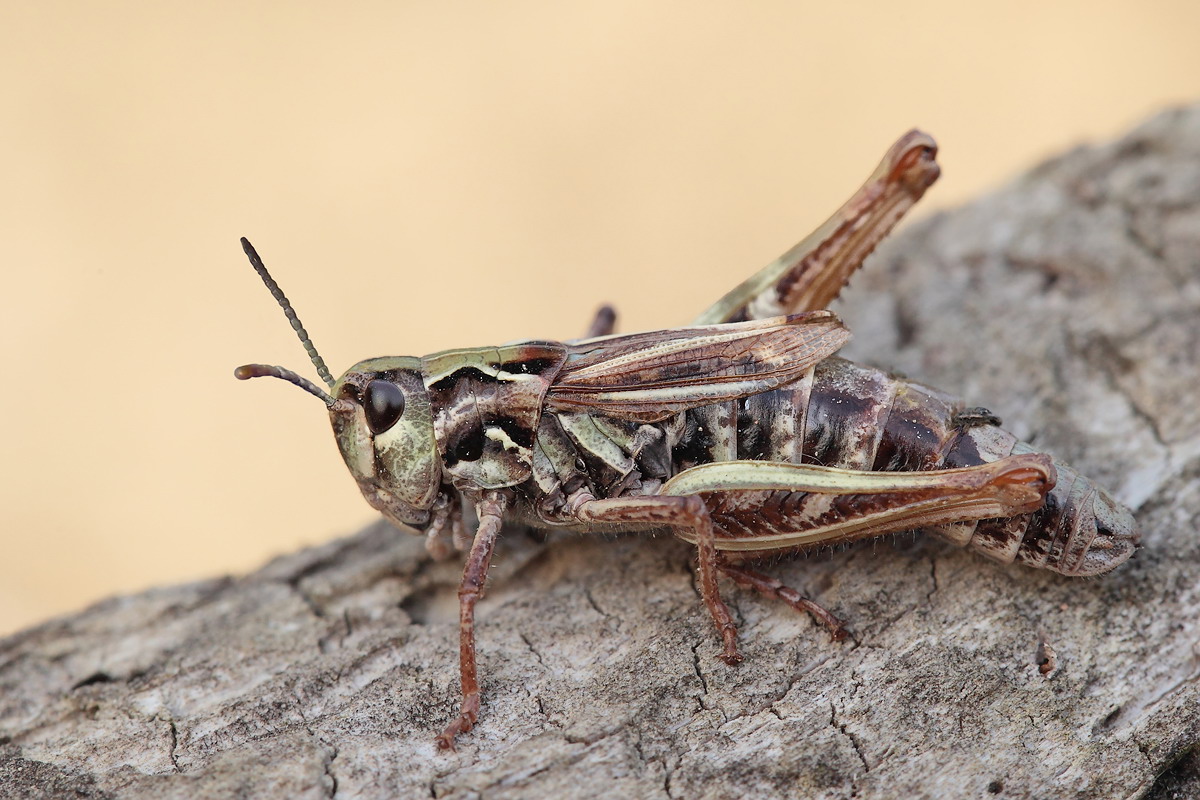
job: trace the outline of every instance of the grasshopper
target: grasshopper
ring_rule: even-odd
[[[286,298],[247,239],[242,247],[297,333],[327,389],[283,367],[253,364],[236,369],[238,379],[271,376],[289,381],[324,401],[342,457],[369,504],[397,526],[424,535],[428,549],[438,559],[469,548],[459,593],[461,711],[436,739],[445,750],[477,723],[481,701],[475,651],[474,612],[504,520],[587,532],[668,529],[695,546],[698,583],[730,664],[740,662],[735,625],[718,588],[718,574],[810,614],[838,640],[847,634],[838,618],[799,592],[746,565],[766,557],[910,529],[925,529],[1001,562],[1018,562],[1068,575],[1094,575],[1111,570],[1135,552],[1139,537],[1132,513],[1073,469],[1017,441],[987,409],[971,408],[930,387],[834,357],[850,334],[827,307],[870,252],[939,176],[934,139],[913,130],[896,142],[864,185],[820,228],[706,310],[688,327],[614,336],[614,312],[602,307],[584,340],[542,341],[444,351],[423,357],[380,357],[358,362],[335,381]],[[468,536],[464,512],[469,506],[479,523]]]

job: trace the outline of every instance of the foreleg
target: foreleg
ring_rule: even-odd
[[[455,737],[472,729],[478,718],[480,707],[480,693],[478,681],[474,629],[475,605],[482,594],[495,545],[502,526],[503,514],[507,505],[507,497],[502,493],[494,491],[486,494],[477,505],[479,523],[466,564],[459,590],[460,612],[460,676],[463,699],[459,716],[436,738],[439,749],[453,749]]]

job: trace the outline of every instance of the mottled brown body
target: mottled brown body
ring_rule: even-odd
[[[734,401],[691,409],[658,424],[637,423],[593,414],[544,415],[538,428],[532,479],[516,488],[517,504],[529,521],[551,526],[578,526],[570,511],[570,498],[583,491],[601,499],[655,494],[675,474],[698,465],[733,460],[758,460],[872,471],[903,472],[972,467],[1033,450],[999,427],[996,418],[935,389],[836,357],[821,361],[792,384]],[[1039,511],[1003,518],[975,520],[931,527],[926,530],[998,561],[1019,563],[1069,574],[1092,574],[1093,563],[1082,558],[1096,533],[1091,507],[1099,490],[1064,464],[1054,462],[1058,478]],[[873,505],[889,502],[877,495],[821,495],[802,491],[715,493],[708,497],[718,538],[754,540],[767,531],[782,533],[819,529],[835,518],[867,513]],[[733,559],[779,556],[780,550],[734,550],[718,540],[716,547]],[[795,547],[795,551],[857,538],[849,535]]]
[[[1070,575],[1098,575],[1124,562],[1138,545],[1137,527],[1130,511],[1068,467],[1016,441],[987,409],[968,408],[934,389],[832,356],[850,335],[826,307],[878,242],[939,176],[934,142],[916,130],[896,142],[864,186],[818,230],[724,296],[690,326],[613,337],[613,309],[602,308],[584,340],[566,343],[539,341],[446,351],[423,357],[380,357],[359,362],[334,381],[287,300],[247,241],[242,246],[302,340],[328,391],[287,369],[262,364],[238,367],[237,378],[273,376],[293,383],[324,400],[343,459],[367,501],[397,525],[423,534],[436,558],[469,549],[460,590],[461,710],[437,740],[444,749],[477,723],[481,702],[475,655],[474,614],[504,519],[515,518],[537,525],[590,531],[668,529],[695,546],[698,588],[723,642],[722,659],[740,662],[735,621],[721,597],[717,574],[811,614],[839,640],[847,631],[829,611],[743,562],[907,529],[927,529],[1002,562],[1014,561]],[[468,506],[479,522],[469,534]]]

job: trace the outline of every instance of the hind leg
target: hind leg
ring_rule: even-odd
[[[897,531],[966,520],[1014,516],[1040,508],[1056,477],[1050,458],[1041,454],[1022,454],[971,467],[903,473],[865,471],[766,461],[733,461],[708,463],[682,471],[664,484],[657,499],[678,501],[688,497],[702,497],[707,514],[691,513],[696,520],[703,518],[706,526],[674,524],[678,536],[699,546],[703,578],[705,553],[715,549],[709,571],[722,571],[738,584],[783,601],[811,615],[828,628],[835,641],[848,635],[837,617],[774,578],[729,562],[807,548],[825,543],[850,541]],[[706,591],[717,598],[716,587]],[[720,630],[722,620],[713,612]]]
[[[809,236],[726,295],[696,319],[694,325],[744,321],[827,308],[854,272],[901,218],[922,196],[939,175],[939,168],[935,161],[937,144],[928,135],[915,130],[909,132],[894,144],[866,183],[828,220]]]

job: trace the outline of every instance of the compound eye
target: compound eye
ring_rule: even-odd
[[[392,427],[403,414],[405,403],[404,394],[398,386],[388,381],[380,380],[372,380],[367,385],[363,394],[363,405],[368,427],[373,435],[384,433]]]

